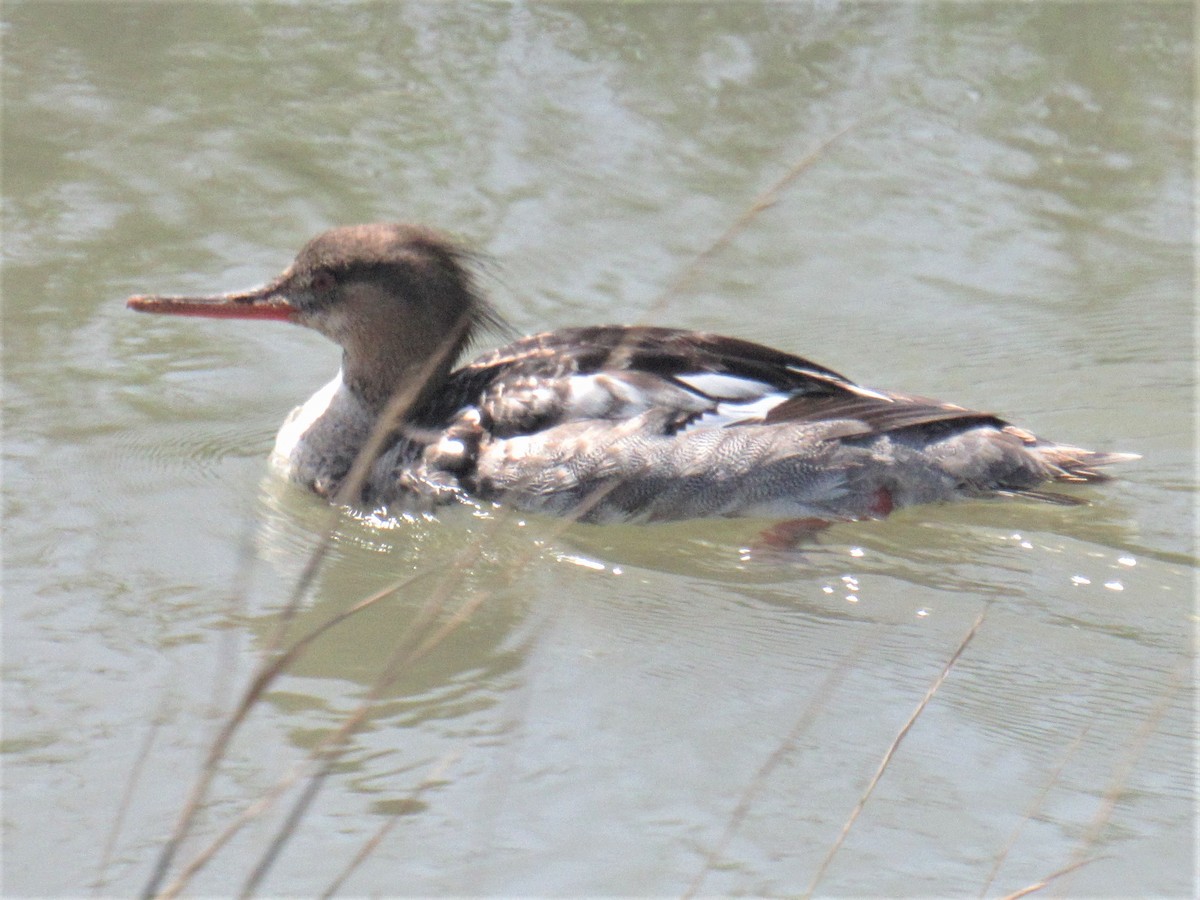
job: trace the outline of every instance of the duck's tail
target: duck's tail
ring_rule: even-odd
[[[1042,443],[1031,449],[1049,468],[1052,481],[1074,483],[1105,481],[1111,479],[1111,475],[1100,470],[1107,466],[1141,459],[1140,455],[1131,453],[1094,451],[1066,445],[1049,443]]]
[[[1042,480],[1057,483],[1090,483],[1110,480],[1112,476],[1101,470],[1108,466],[1140,459],[1139,454],[1097,451],[1043,440],[1020,428],[1009,425],[1001,430],[1023,441],[1025,454],[1036,459]],[[1034,485],[1018,485],[1011,482],[1000,489],[997,493],[1017,496],[1064,505],[1083,505],[1087,501],[1067,495],[1039,489]]]

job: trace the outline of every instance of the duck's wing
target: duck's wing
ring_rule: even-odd
[[[865,388],[835,371],[798,356],[744,340],[709,333],[650,327],[601,326],[568,329],[531,336],[490,352],[455,373],[455,402],[473,405],[487,417],[490,429],[497,437],[522,434],[583,420],[622,420],[653,411],[666,432],[756,424],[766,425],[845,423],[827,433],[841,437],[869,436],[911,428],[938,434],[983,423],[1002,428],[1007,424],[992,414],[924,398]]]
[[[473,405],[487,418],[489,428],[497,437],[525,434],[567,423],[588,420],[621,420],[652,412],[667,432],[697,427],[723,427],[748,422],[764,423],[774,407],[797,398],[870,398],[887,403],[886,395],[858,386],[839,373],[798,356],[747,341],[707,333],[648,327],[609,326],[567,329],[532,336],[492,351],[455,373],[451,380],[455,402]]]

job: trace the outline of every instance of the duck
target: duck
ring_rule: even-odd
[[[966,499],[1013,497],[1070,505],[1086,502],[1046,486],[1106,481],[1105,466],[1139,458],[1136,454],[1095,451],[1045,440],[995,414],[910,394],[867,387],[806,358],[736,337],[650,325],[583,325],[521,337],[463,363],[464,352],[481,334],[513,334],[478,286],[476,258],[468,249],[433,228],[401,222],[338,226],[311,239],[277,278],[255,289],[211,296],[136,295],[126,301],[131,310],[159,314],[289,322],[311,328],[342,347],[338,374],[285,419],[271,453],[271,467],[285,478],[343,506],[388,512],[431,510],[453,503],[495,503],[525,512],[570,516],[587,523],[640,523],[721,517],[755,517],[821,524],[884,518],[898,508]]]

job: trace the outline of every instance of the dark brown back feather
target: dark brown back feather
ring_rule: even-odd
[[[482,356],[463,370],[492,369],[505,366],[523,372],[561,375],[569,372],[588,373],[606,369],[641,370],[665,376],[706,372],[724,373],[755,379],[783,390],[795,390],[814,383],[847,385],[851,383],[844,375],[800,357],[745,340],[707,333],[647,326],[592,326],[562,329],[524,338]]]
[[[825,421],[844,418],[863,422],[873,435],[915,428],[951,431],[978,425],[991,425],[1002,429],[1006,423],[995,415],[925,398],[891,393],[884,399],[842,392],[828,395],[797,395],[774,407],[764,420],[767,424]]]

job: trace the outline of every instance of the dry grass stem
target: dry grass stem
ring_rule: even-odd
[[[1056,880],[1073,872],[1085,865],[1104,857],[1094,857],[1076,861],[1039,881],[1004,897],[1003,900],[1015,900],[1041,890],[1048,886]]]
[[[693,258],[691,263],[671,282],[647,309],[646,318],[662,310],[668,300],[680,293],[693,281],[705,265],[728,246],[736,236],[748,226],[758,215],[778,202],[780,194],[819,159],[829,148],[860,123],[855,120],[833,134],[791,166],[781,178],[756,198],[746,210],[711,244]]]
[[[1128,781],[1150,738],[1154,733],[1175,697],[1186,681],[1192,667],[1189,660],[1179,666],[1164,690],[1129,743],[1123,759],[1115,766],[1112,780],[1089,827],[1081,839],[1069,865],[1062,871],[1064,875],[1077,869],[1099,838],[1110,819],[1120,796]],[[1065,891],[1065,882],[1059,885],[1061,891]]]
[[[158,734],[165,721],[167,700],[165,694],[161,699],[138,753],[123,791],[116,815],[106,837],[92,894],[93,897],[99,897],[107,881],[107,871],[134,794]]]
[[[300,776],[298,771],[294,771],[293,775],[278,782],[273,788],[236,816],[232,820],[204,850],[198,853],[182,867],[175,879],[154,896],[158,898],[173,898],[179,895],[198,871],[212,859],[245,824],[265,812]]]
[[[395,428],[416,400],[427,381],[438,369],[452,351],[458,338],[468,325],[467,319],[461,319],[455,330],[442,345],[422,366],[415,377],[394,393],[363,446],[357,453],[349,471],[331,500],[326,522],[319,542],[309,556],[287,603],[281,612],[272,638],[268,641],[263,655],[268,657],[282,644],[291,622],[325,562],[340,520],[342,507],[354,505],[370,472],[371,467]]]
[[[433,649],[490,596],[490,592],[475,592],[436,633],[422,639],[425,631],[431,627],[474,560],[479,556],[496,529],[504,526],[511,514],[494,517],[488,530],[461,551],[443,579],[409,626],[397,649],[361,705],[348,715],[341,726],[311,751],[310,758],[323,760],[277,835],[257,865],[246,889],[251,890],[261,881],[314,798],[318,788],[341,754],[337,749],[365,720],[377,699],[401,674],[404,667]],[[215,772],[215,763],[224,753],[234,731],[271,682],[287,668],[316,638],[341,622],[418,580],[420,573],[387,587],[305,634],[258,675],[209,752],[214,765],[206,770],[209,780]],[[190,880],[240,828],[264,812],[304,775],[299,769],[282,780],[257,803],[238,816],[213,841],[190,861],[162,896],[176,896]],[[519,572],[538,550],[534,549],[510,563],[507,575]],[[596,491],[572,512],[579,516],[605,495],[606,491]],[[574,522],[574,516],[567,516],[552,532],[556,537]],[[189,800],[189,822],[202,794],[195,790]]]
[[[828,868],[833,858],[844,842],[848,834],[891,761],[900,744],[946,679],[960,657],[977,633],[986,616],[989,607],[985,606],[976,619],[922,699],[892,741],[866,788],[837,837],[821,862],[803,896],[811,897]]]
[[[867,643],[864,639],[829,672],[813,694],[808,704],[789,732],[759,768],[744,790],[731,814],[724,830],[705,858],[702,868],[682,895],[685,899],[696,896],[708,874],[722,857],[729,843],[742,823],[769,776],[784,758],[793,751],[796,743],[808,730],[818,714],[840,687],[852,664],[860,660],[866,648]]]
[[[980,898],[985,897],[1013,847],[1015,846],[1024,827],[1040,810],[1051,790],[1058,782],[1068,762],[1072,759],[1090,730],[1090,723],[1086,723],[1062,757],[1058,765],[1026,810],[998,855],[980,892]]]
[[[440,628],[421,641],[421,629],[410,627],[405,638],[374,683],[363,703],[347,716],[337,731],[324,739],[312,752],[312,758],[322,757],[321,763],[252,873],[242,892],[246,897],[257,888],[292,835],[343,751],[350,735],[365,721],[382,693],[400,677],[406,667],[429,652],[469,619],[470,615],[494,594],[494,590],[473,592]],[[472,561],[478,558],[492,532],[506,524],[513,514],[508,511],[492,520],[490,529],[461,552],[417,618],[424,626],[432,624],[464,577]],[[614,483],[594,491],[582,500],[551,532],[556,538],[612,490]],[[538,551],[532,548],[508,565],[505,581],[523,568]]]
[[[319,636],[345,620],[391,595],[418,577],[413,576],[378,592],[356,604],[351,609],[337,615],[303,636],[284,652],[264,662],[244,692],[237,707],[225,721],[211,745],[200,775],[194,784],[182,812],[175,831],[160,855],[150,881],[143,892],[143,896],[150,897],[156,894],[181,840],[187,833],[214,777],[218,766],[239,726],[272,682]]]
[[[254,536],[259,523],[251,517],[246,517],[237,547],[238,551],[234,575],[225,606],[225,614],[227,621],[232,623],[245,614],[253,576],[257,563]],[[225,713],[234,693],[241,657],[238,644],[238,630],[231,628],[222,629],[221,638],[219,642],[218,667],[214,678],[211,704],[213,717],[217,718]]]
[[[333,896],[353,873],[369,856],[401,819],[402,813],[396,812],[388,818],[364,844],[359,851],[319,896],[324,900]],[[458,759],[458,753],[452,753],[441,759],[430,774],[409,792],[405,799],[411,803],[416,802],[427,789],[441,781],[450,765]]]
[[[306,633],[262,670],[245,693],[237,711],[227,722],[220,736],[225,739],[224,746],[218,748],[222,754],[238,725],[270,684],[319,637],[337,625],[419,580],[427,573],[421,572],[385,587]],[[282,779],[255,804],[238,816],[205,848],[186,864],[164,896],[173,896],[183,889],[191,879],[240,828],[264,812],[303,776],[303,768],[299,767]],[[383,688],[382,679],[376,681],[366,701],[350,714],[341,727],[323,740],[311,751],[310,760],[324,758],[325,764],[311,777],[320,780],[323,769],[331,768],[337,757],[330,758],[327,749],[331,743],[335,744],[359,725]],[[431,626],[456,582],[449,577],[439,585],[443,589],[428,601],[407,628],[408,638],[402,640],[397,655],[405,654],[417,641],[423,631]],[[462,555],[483,546],[484,537],[465,549]],[[464,571],[464,566],[456,565],[451,570],[451,574]],[[282,845],[277,838],[272,845],[277,851]]]

